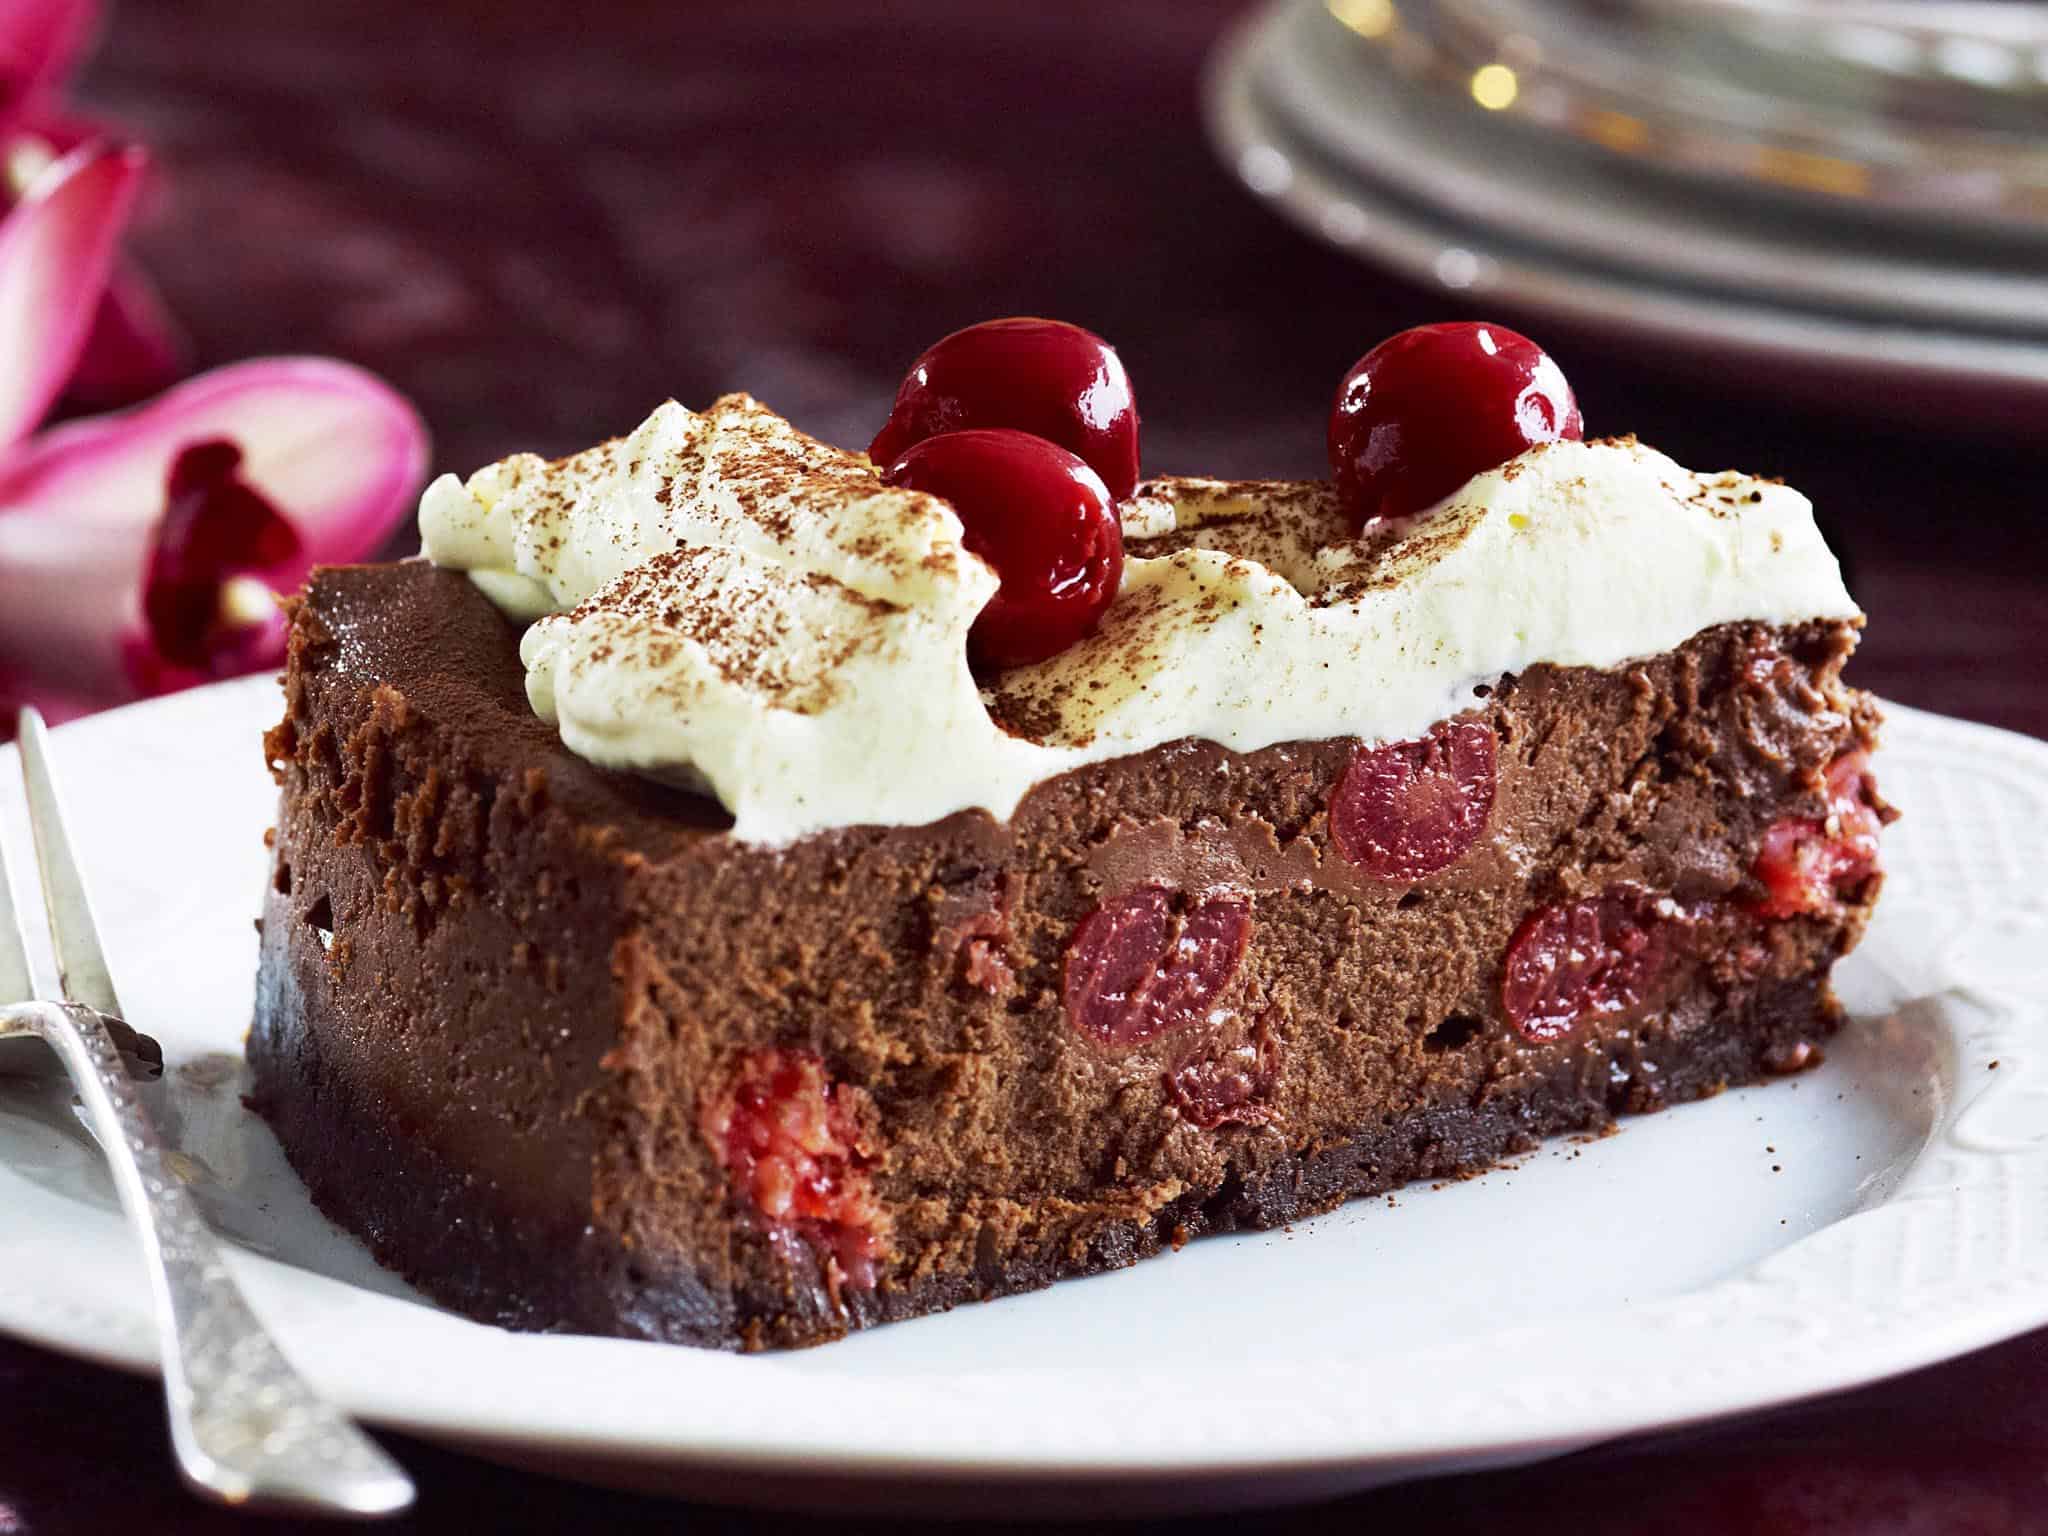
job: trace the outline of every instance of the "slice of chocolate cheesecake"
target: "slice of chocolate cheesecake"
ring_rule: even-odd
[[[1800,497],[1745,476],[1695,476],[1629,440],[1532,448],[1417,515],[1355,523],[1327,485],[1155,480],[1121,505],[1122,577],[1096,629],[1042,662],[975,676],[965,637],[996,585],[952,510],[734,396],[701,416],[667,406],[635,434],[568,461],[515,460],[429,490],[421,520],[433,561],[319,571],[294,609],[284,719],[267,744],[282,792],[251,1053],[258,1102],[321,1206],[432,1297],[498,1323],[748,1348],[789,1346],[1129,1263],[1204,1233],[1287,1222],[1411,1179],[1469,1172],[1538,1141],[1809,1064],[1838,1022],[1828,969],[1857,939],[1878,889],[1873,705],[1839,680],[1861,621]]]

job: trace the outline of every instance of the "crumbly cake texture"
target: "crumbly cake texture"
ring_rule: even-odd
[[[318,571],[293,613],[285,718],[266,743],[282,791],[253,1032],[254,1098],[321,1207],[429,1295],[488,1322],[751,1349],[790,1346],[1128,1263],[1208,1232],[1285,1223],[1411,1179],[1466,1174],[1538,1141],[1807,1064],[1838,1020],[1826,973],[1862,930],[1880,878],[1864,872],[1814,904],[1775,905],[1749,871],[1773,828],[1830,826],[1830,770],[1874,743],[1875,710],[1838,680],[1855,625],[1718,625],[1671,653],[1610,671],[1532,666],[1445,728],[1444,761],[1494,767],[1483,805],[1461,802],[1463,853],[1433,874],[1403,875],[1412,853],[1331,812],[1367,760],[1354,740],[1285,743],[1243,755],[1193,740],[1087,766],[1038,786],[1005,824],[972,810],[923,827],[853,827],[773,849],[739,842],[709,799],[582,761],[527,707],[516,629],[460,574],[409,563]],[[1621,957],[1595,985],[1604,1009],[1559,1022],[1556,974],[1529,972],[1527,939],[1551,933],[1598,937]]]

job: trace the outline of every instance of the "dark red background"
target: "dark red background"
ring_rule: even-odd
[[[210,363],[278,350],[335,353],[372,365],[413,395],[436,432],[438,467],[466,470],[511,449],[566,450],[629,427],[669,394],[693,404],[744,386],[823,437],[864,443],[910,357],[943,332],[988,315],[1036,311],[1084,322],[1118,344],[1140,392],[1149,470],[1285,476],[1318,473],[1325,400],[1346,364],[1387,332],[1461,308],[1358,267],[1283,227],[1214,165],[1198,125],[1197,80],[1205,51],[1241,5],[1218,0],[968,6],[952,0],[781,0],[725,5],[429,0],[132,0],[118,7],[80,93],[157,149],[163,173],[138,246]],[[1593,432],[1634,431],[1690,464],[1782,474],[1814,497],[1872,624],[1853,676],[1892,699],[2048,735],[2048,648],[2040,636],[2048,430],[1929,434],[1906,397],[1862,400],[1838,419],[1777,405],[1763,380],[1715,363],[1580,337],[1530,321],[1573,378]],[[1473,1529],[1502,1524],[1521,1532],[2005,1532],[2048,1529],[2048,1332],[1879,1388],[1718,1428],[1634,1441],[1535,1469],[1388,1490],[1326,1512],[1230,1520],[1229,1528]],[[153,1387],[0,1340],[0,1532],[260,1530],[262,1525],[200,1508],[175,1487]],[[807,1517],[753,1518],[587,1491],[398,1441],[423,1488],[413,1530],[880,1529]]]

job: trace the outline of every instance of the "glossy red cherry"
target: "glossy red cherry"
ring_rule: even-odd
[[[1118,502],[1130,497],[1139,477],[1139,420],[1128,376],[1113,348],[1093,333],[1065,322],[1029,317],[990,320],[950,334],[919,357],[900,386],[890,417],[868,450],[876,465],[891,465],[916,443],[938,435],[969,429],[1015,429],[1052,441],[1088,462]]]
[[[1372,517],[1411,514],[1435,504],[1475,475],[1503,464],[1534,444],[1583,437],[1583,422],[1570,386],[1554,361],[1529,339],[1497,325],[1465,321],[1416,327],[1388,339],[1363,356],[1342,379],[1331,407],[1327,432],[1329,457],[1342,503],[1360,525]]]
[[[978,430],[948,433],[916,443],[886,470],[886,484],[930,493],[949,501],[963,522],[966,547],[994,567],[1002,585],[975,621],[970,636],[970,652],[979,666],[1001,668],[1045,660],[1092,632],[1118,590],[1123,562],[1121,530],[1109,492],[1093,469],[1071,452],[1020,430]]]

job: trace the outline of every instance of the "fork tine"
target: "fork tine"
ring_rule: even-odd
[[[24,932],[13,894],[4,848],[4,839],[0,839],[0,1004],[27,1002],[33,999],[33,977],[29,965]]]
[[[118,1019],[121,1011],[92,916],[90,903],[62,821],[56,787],[50,769],[47,732],[40,713],[32,706],[20,712],[18,740],[51,937],[65,997]]]

